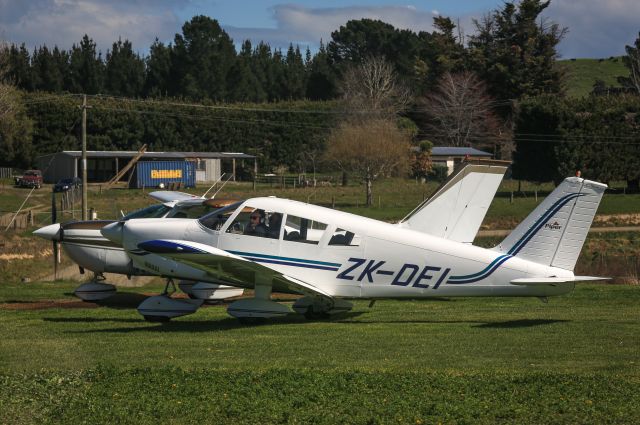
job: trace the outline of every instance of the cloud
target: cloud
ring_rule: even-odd
[[[638,20],[640,13],[640,3],[636,0],[579,0],[554,0],[545,13],[550,19],[564,27],[568,27],[569,31],[563,42],[558,46],[563,58],[579,58],[586,57],[601,58],[620,55],[624,54],[624,46],[632,43],[637,38],[640,27]]]
[[[419,31],[431,31],[434,13],[421,11],[412,6],[351,7],[329,8],[310,8],[294,5],[277,5],[270,9],[276,24],[276,28],[245,28],[229,26],[223,26],[226,30],[237,43],[248,38],[253,42],[266,41],[274,47],[286,47],[291,42],[302,45],[317,46],[322,38],[326,43],[332,33],[350,20],[367,18],[381,20],[390,24],[397,28]]]
[[[78,43],[84,34],[88,34],[97,44],[99,50],[105,53],[118,38],[129,39],[137,50],[146,51],[156,37],[162,40],[171,39],[182,23],[174,11],[176,7],[189,0],[117,0],[109,2],[98,0],[38,0],[22,1],[0,0],[0,37],[10,42],[20,44],[24,42],[30,48],[45,44],[49,46],[57,45],[64,49],[69,49],[73,43]]]
[[[278,5],[270,9],[276,28],[245,28],[224,26],[237,43],[247,38],[255,42],[263,40],[275,47],[286,47],[290,42],[315,47],[321,38],[326,41],[330,39],[331,32],[337,30],[349,20],[366,18],[382,20],[398,28],[409,29],[416,31],[432,31],[433,16],[441,13],[459,22],[465,34],[470,35],[475,31],[471,19],[478,19],[491,10],[477,11],[470,11],[459,16],[449,15],[445,12],[434,10],[429,12],[419,10],[411,6],[391,6],[369,7],[360,6],[333,8],[310,8],[294,5]],[[640,14],[640,2],[636,0],[552,0],[551,5],[543,14],[549,20],[569,29],[568,34],[557,48],[563,58],[580,57],[605,57],[624,54],[624,45],[633,43],[640,29],[637,19]],[[500,8],[499,4],[493,8]]]

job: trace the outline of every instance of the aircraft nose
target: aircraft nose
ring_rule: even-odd
[[[61,226],[58,222],[50,225],[43,227],[34,231],[33,234],[44,239],[55,241],[61,241]]]
[[[115,243],[121,245],[122,243],[123,237],[122,235],[124,226],[124,222],[116,222],[105,226],[100,230],[101,234],[106,238]]]

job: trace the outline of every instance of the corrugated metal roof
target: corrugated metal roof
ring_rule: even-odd
[[[466,147],[432,147],[431,152],[432,156],[466,156],[466,155],[478,157],[478,156],[485,157],[491,157],[493,154],[486,152],[474,148]]]
[[[218,159],[233,158],[240,159],[244,158],[249,159],[255,156],[243,153],[227,152],[148,152],[144,152],[143,159],[177,159],[200,158],[207,158]],[[138,151],[87,151],[87,158],[131,158],[137,155]],[[63,151],[59,153],[77,158],[81,157],[82,153],[81,151]]]

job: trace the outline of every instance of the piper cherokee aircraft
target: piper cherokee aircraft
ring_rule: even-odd
[[[596,211],[607,185],[574,177],[565,179],[504,241],[492,249],[486,249],[423,231],[423,224],[431,219],[427,209],[418,209],[395,225],[313,205],[272,197],[249,199],[211,213],[197,220],[173,220],[169,226],[162,220],[139,220],[114,223],[103,228],[101,233],[110,240],[122,244],[136,266],[166,277],[215,282],[254,290],[254,297],[235,301],[228,306],[228,314],[246,322],[290,314],[290,308],[269,299],[273,290],[304,295],[293,304],[293,310],[312,319],[350,310],[352,299],[407,299],[462,296],[520,296],[545,298],[570,292],[578,281],[598,280],[602,278],[574,275],[573,270]],[[147,298],[137,309],[146,319],[159,320],[192,313],[198,308],[164,296]]]
[[[99,301],[112,296],[116,291],[116,286],[104,282],[103,273],[115,273],[129,276],[154,275],[148,271],[135,268],[122,248],[102,236],[99,230],[104,226],[114,222],[113,220],[92,220],[49,225],[35,231],[35,235],[61,244],[68,256],[80,267],[81,273],[86,269],[95,273],[92,281],[82,284],[73,293],[84,301]],[[155,191],[148,195],[161,202],[133,212],[121,218],[122,221],[141,218],[196,218],[230,204],[235,201],[208,199],[182,192],[170,191]],[[243,289],[207,283],[199,283],[191,281],[181,281],[179,285],[182,290],[191,296],[213,302],[229,297],[242,295]]]
[[[424,231],[470,243],[474,238],[507,168],[508,162],[487,160],[463,161],[429,199],[415,209],[423,209],[431,215],[428,223],[423,223]],[[138,269],[120,246],[103,237],[99,232],[102,227],[115,221],[80,221],[46,226],[34,232],[38,236],[60,243],[70,258],[78,264],[81,270],[88,269],[96,274],[93,280],[79,286],[75,291],[76,296],[86,301],[97,301],[107,298],[116,292],[115,286],[104,282],[103,273],[114,273],[128,275],[152,275],[151,271]],[[230,201],[207,199],[186,193],[171,191],[156,191],[149,194],[152,198],[165,203],[150,206],[124,216],[121,221],[143,218],[197,218],[212,210],[228,205]],[[244,290],[219,284],[183,280],[178,283],[181,290],[193,298],[214,302],[230,297],[241,295]]]

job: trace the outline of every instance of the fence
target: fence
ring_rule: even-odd
[[[12,168],[4,167],[0,167],[0,178],[4,179],[8,178],[12,178],[13,174],[13,170]]]
[[[30,226],[34,225],[34,212],[30,210],[17,214],[13,213],[10,213],[0,216],[0,227],[3,229],[13,229],[15,230],[20,229],[24,229]]]
[[[325,176],[317,178],[315,182],[311,176],[302,174],[298,175],[271,175],[260,175],[256,177],[255,182],[262,184],[267,184],[271,187],[278,187],[283,189],[288,188],[315,186],[331,186],[334,184],[332,176]]]
[[[49,221],[53,213],[53,210],[42,211],[40,206],[33,209],[29,209],[21,211],[17,214],[14,212],[6,213],[0,216],[0,231],[25,229],[36,224],[41,225],[43,220]],[[56,222],[61,222],[68,218],[75,219],[81,217],[81,211],[76,209],[76,205],[81,202],[82,193],[81,192],[81,187],[75,187],[67,191],[53,194],[52,207],[55,202],[55,208]],[[41,217],[36,218],[37,214]],[[43,219],[43,215],[47,216]]]

